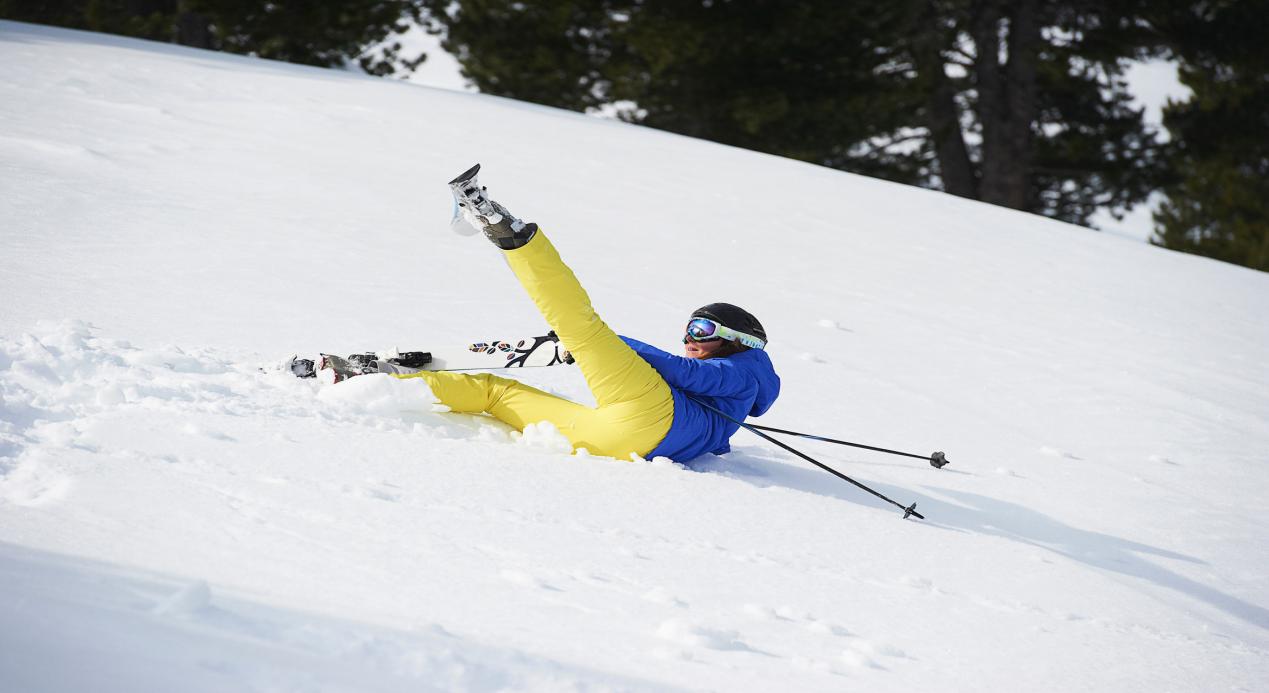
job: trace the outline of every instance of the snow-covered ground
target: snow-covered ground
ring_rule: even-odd
[[[0,684],[3,691],[778,690],[1255,691],[1269,679],[1269,481],[1269,275],[944,195],[514,101],[92,34],[0,22]],[[785,392],[762,423],[949,457],[950,467],[801,440],[793,444],[928,516],[922,523],[742,431],[731,455],[685,465],[570,455],[550,429],[516,437],[491,419],[433,412],[411,383],[370,376],[329,387],[256,369],[292,352],[412,349],[535,333],[544,326],[490,244],[450,233],[447,179],[479,160],[492,196],[546,228],[610,325],[671,350],[691,309],[721,299],[747,306],[766,323]],[[581,400],[589,396],[573,367],[522,372],[534,384]]]

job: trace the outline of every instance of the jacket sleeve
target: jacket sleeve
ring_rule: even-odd
[[[701,360],[677,356],[630,338],[621,337],[629,346],[655,369],[670,386],[688,393],[721,397],[743,396],[757,388],[756,377],[730,359],[715,359]]]

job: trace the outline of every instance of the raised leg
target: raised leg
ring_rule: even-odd
[[[575,359],[600,407],[647,397],[671,399],[668,386],[656,371],[619,338],[600,318],[592,306],[589,297],[572,272],[563,262],[545,234],[539,231],[526,245],[518,249],[504,252],[507,261],[543,316]]]

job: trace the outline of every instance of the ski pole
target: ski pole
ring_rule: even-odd
[[[753,427],[760,430],[784,434],[837,444],[919,459],[926,460],[933,466],[940,469],[950,463],[943,452],[935,452],[927,457],[919,455],[829,438],[816,435],[754,424],[748,424]]]
[[[882,494],[797,450],[786,444],[760,431],[756,426],[743,422],[700,400],[689,396],[691,400],[731,421],[755,434],[787,451],[792,453],[843,480],[899,508],[904,511],[903,519],[914,516],[920,519],[926,518],[915,510],[915,502],[906,507]]]

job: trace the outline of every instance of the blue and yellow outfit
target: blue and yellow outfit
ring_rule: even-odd
[[[626,459],[633,453],[645,458],[661,455],[684,463],[706,452],[721,453],[729,451],[728,439],[739,427],[690,399],[695,397],[739,419],[764,413],[779,395],[780,381],[765,351],[750,350],[722,358],[699,360],[676,356],[632,339],[619,337],[597,315],[587,294],[540,229],[523,247],[502,251],[509,265],[548,323],[576,361],[597,403],[592,409],[516,381],[488,374],[473,375],[448,372],[423,372],[398,377],[423,377],[437,398],[455,412],[486,412],[521,431],[528,424],[548,420],[577,448],[585,448],[592,453]]]

